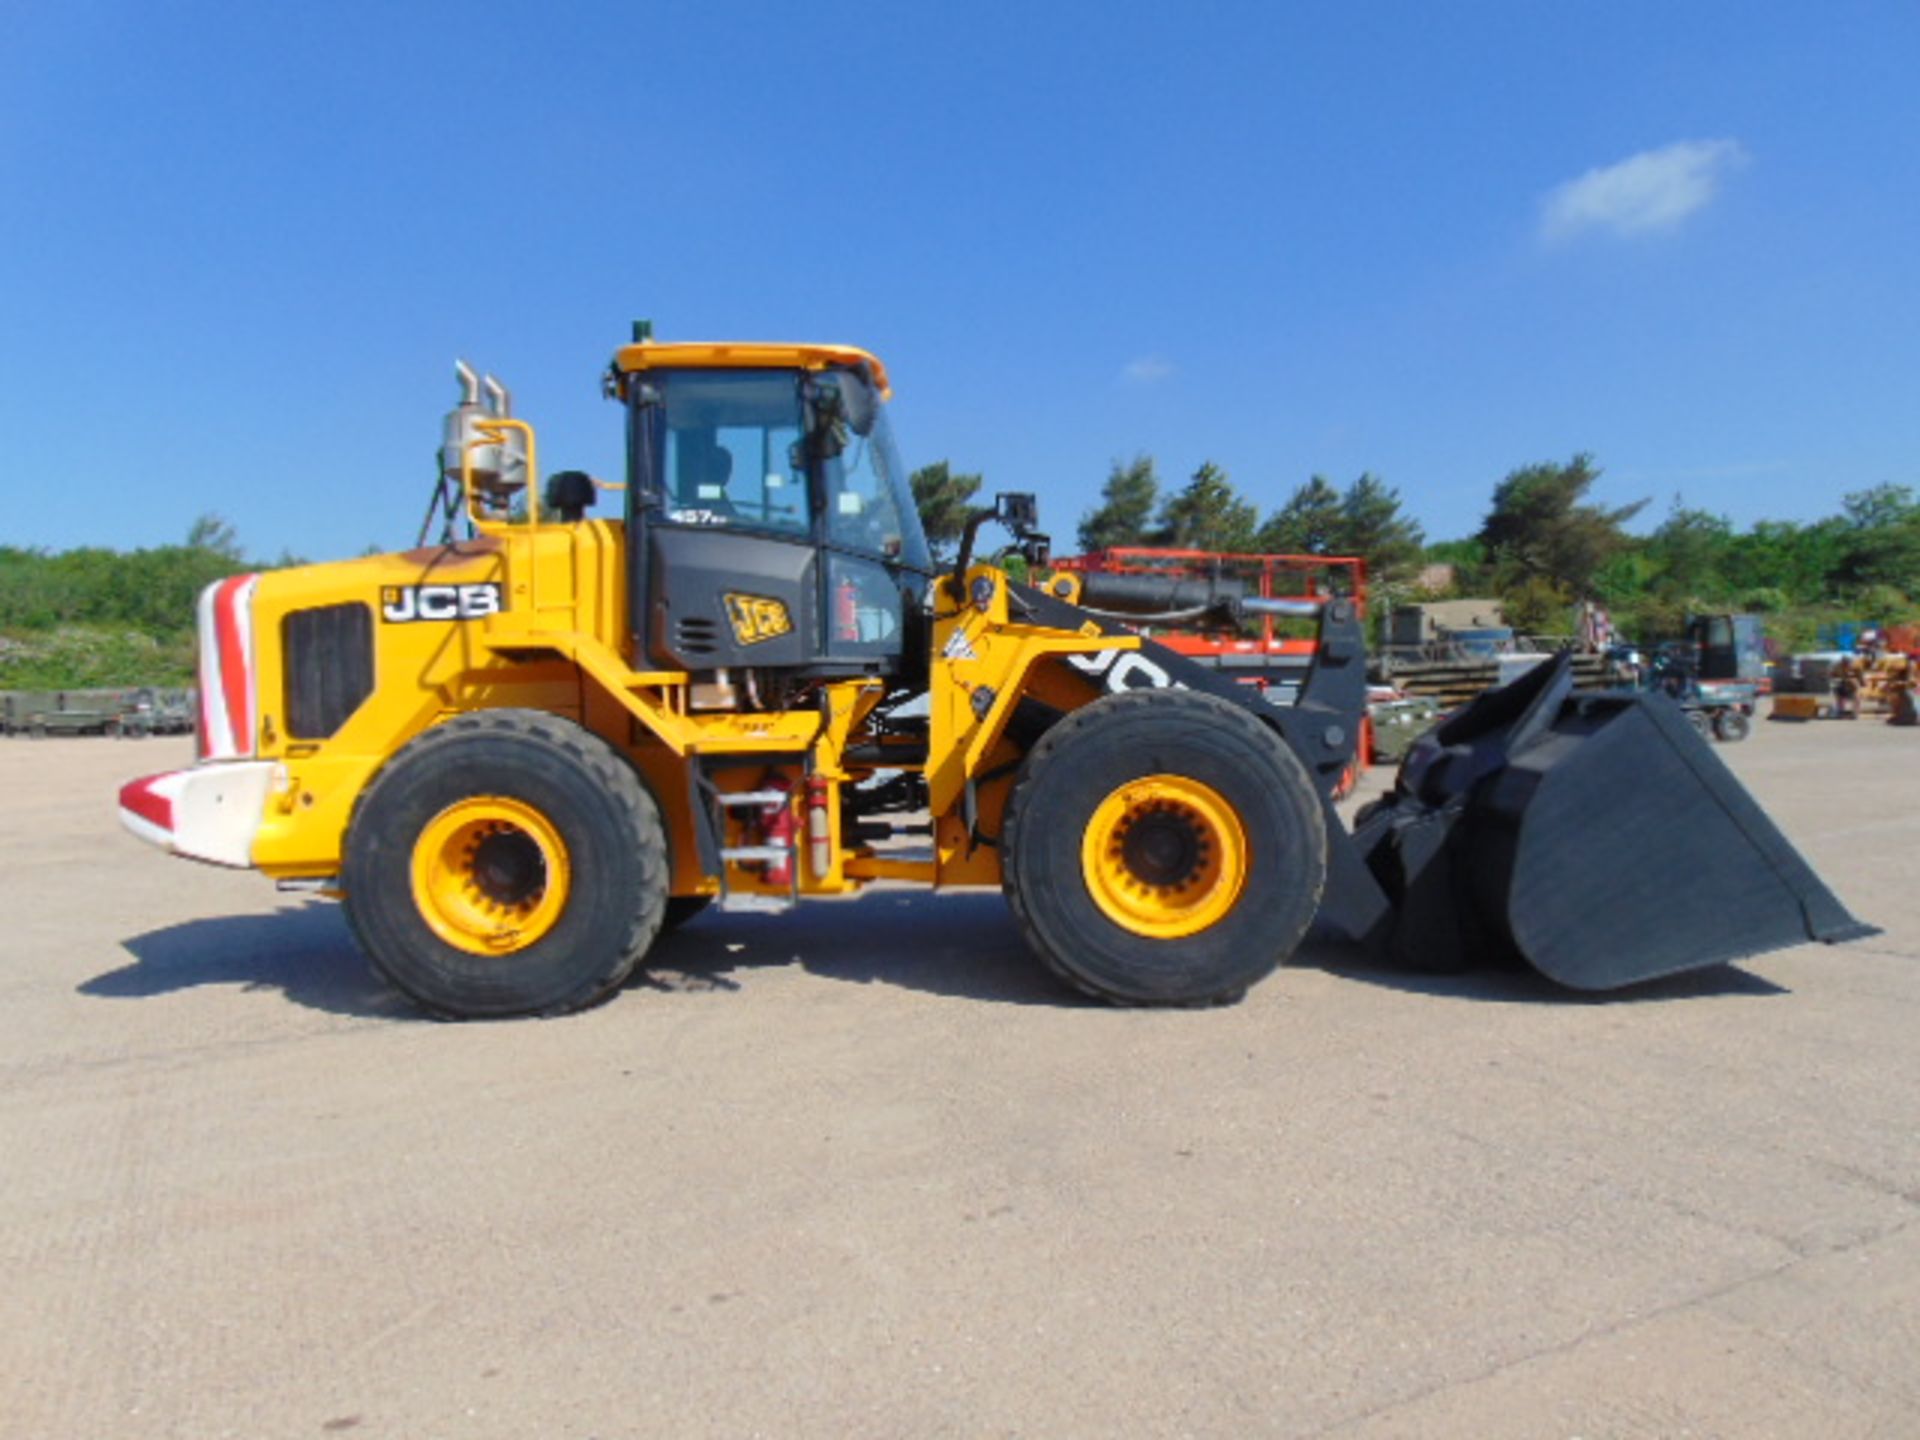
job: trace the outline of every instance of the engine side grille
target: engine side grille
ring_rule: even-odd
[[[676,625],[676,649],[690,656],[712,655],[718,647],[719,628],[716,622],[709,618],[696,616],[687,616],[679,619]]]
[[[371,607],[360,603],[347,603],[292,612],[285,617],[282,626],[287,734],[294,739],[321,740],[332,736],[370,694],[373,687],[373,621]]]

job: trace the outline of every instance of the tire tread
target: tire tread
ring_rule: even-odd
[[[1111,724],[1111,715],[1154,710],[1168,727],[1170,739],[1177,740],[1183,730],[1196,739],[1211,736],[1227,726],[1257,744],[1286,746],[1277,733],[1242,707],[1197,691],[1140,690],[1107,696],[1074,711],[1052,726],[1029,754],[1008,801],[1002,832],[1003,862],[1018,849],[1025,825],[1045,823],[1045,818],[1031,815],[1029,808],[1036,783],[1059,763],[1062,750],[1072,753],[1089,730]],[[1010,870],[1003,869],[1003,889],[1022,936],[1050,972],[1077,991],[1121,1007],[1206,1008],[1235,1003],[1245,995],[1245,986],[1228,987],[1212,994],[1166,999],[1146,999],[1113,992],[1074,970],[1047,941],[1029,905],[1023,886],[1013,882]],[[1302,771],[1297,780],[1310,797],[1310,785]]]
[[[357,798],[347,832],[350,853],[355,820],[382,790],[421,765],[431,765],[436,752],[471,737],[507,739],[540,746],[568,757],[612,798],[643,877],[658,877],[659,884],[642,884],[640,902],[632,907],[621,942],[612,950],[605,965],[558,1001],[517,1013],[552,1016],[587,1008],[607,998],[629,978],[661,929],[669,864],[664,829],[657,805],[634,766],[605,740],[575,723],[540,711],[517,709],[463,712],[427,729],[398,750]],[[379,970],[427,1010],[447,1018],[466,1018],[463,1012],[442,1005],[407,988],[382,964],[351,903],[345,907],[354,937]]]

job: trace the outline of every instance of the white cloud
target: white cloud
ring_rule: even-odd
[[[1623,236],[1639,236],[1672,229],[1712,200],[1724,175],[1747,162],[1747,151],[1735,140],[1680,141],[1658,149],[1641,152],[1608,167],[1594,169],[1553,189],[1545,198],[1540,233],[1548,241],[1565,240],[1592,228]]]
[[[1168,360],[1155,356],[1143,356],[1130,361],[1123,369],[1121,377],[1124,382],[1139,385],[1151,385],[1166,379],[1174,373],[1174,367]]]

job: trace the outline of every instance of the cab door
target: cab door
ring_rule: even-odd
[[[631,576],[637,649],[655,664],[694,672],[740,666],[805,667],[822,655],[817,510],[802,438],[805,424],[797,375],[779,370],[689,370],[655,372],[635,388],[630,461],[630,529],[640,561]]]

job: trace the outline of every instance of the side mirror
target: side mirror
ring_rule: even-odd
[[[824,460],[832,459],[844,453],[849,443],[849,429],[839,386],[829,378],[821,378],[806,387],[807,423],[807,444],[812,456]]]
[[[870,385],[864,380],[852,374],[845,374],[835,377],[845,420],[855,436],[866,437],[872,433],[878,415],[879,403]]]
[[[996,496],[994,516],[1018,537],[1024,539],[1038,527],[1038,509],[1036,497],[1031,493],[1001,493]]]

